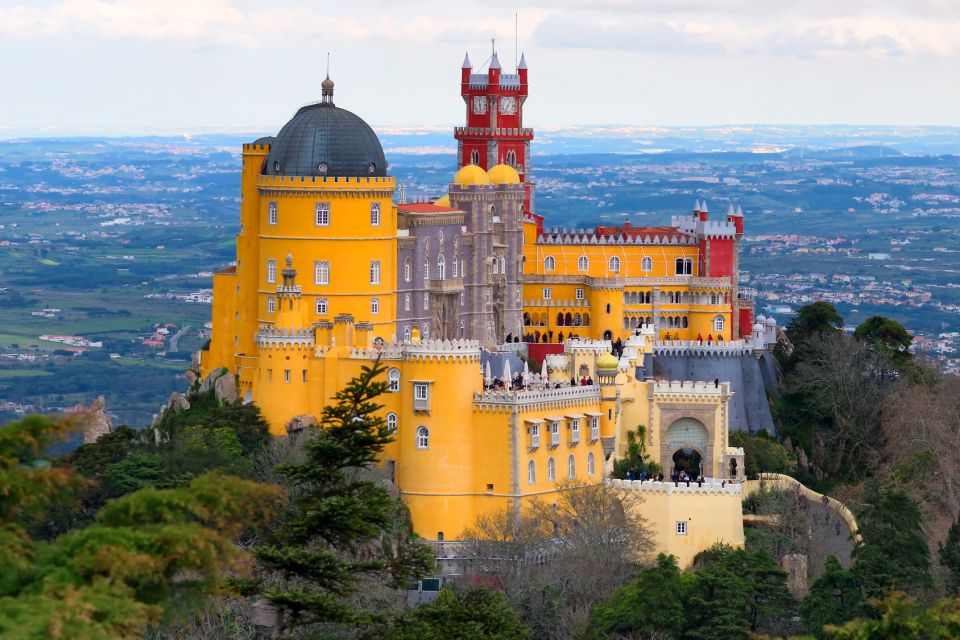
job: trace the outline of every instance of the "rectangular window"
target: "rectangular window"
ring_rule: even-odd
[[[530,428],[530,448],[538,448],[540,444],[539,425],[534,423]]]
[[[284,383],[290,383],[291,381],[291,370],[287,369],[285,370],[284,371]]]
[[[266,374],[267,372],[267,382],[272,382],[272,369],[267,369]]]
[[[405,293],[404,295],[403,293],[403,310],[406,311],[410,311],[410,295],[409,293]]]
[[[429,411],[430,407],[429,390],[429,384],[425,383],[414,383],[414,411]]]
[[[559,422],[554,421],[550,423],[551,446],[558,446],[560,443],[560,427]]]
[[[328,312],[328,303],[326,298],[318,298],[316,301],[316,313],[319,315],[326,315]]]
[[[686,521],[676,521],[676,535],[687,535],[688,530]]]
[[[330,222],[330,203],[324,202],[318,202],[315,206],[315,222],[316,226],[329,226]]]
[[[380,261],[370,261],[370,285],[380,285]]]
[[[571,442],[576,443],[580,442],[579,419],[573,419],[570,424],[571,432]]]
[[[308,380],[308,370],[302,370],[302,382],[306,383]]]
[[[371,226],[380,226],[380,203],[372,203],[371,206],[370,216],[370,220]]]
[[[267,310],[270,314],[275,312],[275,300],[272,296],[267,298]]]
[[[575,297],[577,300],[581,300],[585,298],[585,293],[584,288],[576,288],[575,291]]]
[[[329,285],[330,266],[328,261],[315,261],[314,266],[314,283],[317,285]]]
[[[429,309],[429,304],[430,296],[428,292],[425,292],[423,298],[423,307],[424,311]]]
[[[550,300],[552,297],[552,288],[543,288],[542,291],[542,298],[545,300]]]
[[[598,417],[592,417],[589,422],[590,430],[590,437],[591,441],[595,441],[599,439],[599,432]]]
[[[268,225],[276,225],[278,221],[278,204],[275,200],[268,203]]]
[[[371,301],[371,314],[378,314],[379,312],[379,299],[377,298],[372,298]]]

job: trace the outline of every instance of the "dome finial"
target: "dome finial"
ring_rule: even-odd
[[[322,103],[333,106],[332,95],[333,97],[334,82],[330,79],[329,70],[329,65],[330,55],[328,51],[327,56],[327,70],[325,79],[321,82],[322,94]]]

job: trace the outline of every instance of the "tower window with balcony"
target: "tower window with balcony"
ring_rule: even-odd
[[[555,271],[555,258],[552,256],[546,256],[544,259],[544,271]]]
[[[328,312],[328,303],[326,298],[318,298],[316,301],[316,313],[319,315],[326,315]]]
[[[597,417],[592,417],[589,422],[590,433],[590,437],[591,441],[595,441],[599,439],[599,425]]]
[[[370,285],[380,285],[380,261],[370,261]]]
[[[370,215],[370,222],[371,226],[379,226],[380,224],[381,207],[380,203],[376,202],[371,204]]]
[[[559,422],[553,421],[550,425],[551,446],[558,446],[560,443],[560,427]]]
[[[429,384],[426,382],[416,382],[414,385],[414,410],[423,411],[428,411],[430,407],[430,403]]]
[[[330,203],[322,202],[318,202],[315,206],[315,226],[329,226],[330,222]]]
[[[442,253],[438,255],[437,266],[437,279],[441,280],[445,279],[445,268],[446,264],[444,255]]]
[[[330,267],[328,261],[316,261],[314,264],[314,281],[315,285],[329,285]]]
[[[530,428],[530,448],[533,449],[540,447],[540,441],[539,424],[532,424]]]
[[[612,272],[619,272],[620,268],[620,259],[616,256],[612,256],[609,261],[609,270]]]
[[[652,258],[646,256],[641,259],[641,270],[645,272],[652,271]]]
[[[276,225],[278,221],[278,204],[275,200],[268,203],[268,225]]]
[[[576,443],[580,442],[580,428],[578,419],[572,419],[570,425],[571,438],[571,442]]]
[[[266,278],[268,283],[275,283],[277,276],[277,270],[276,261],[272,259],[267,260],[266,267]]]
[[[582,256],[578,258],[578,271],[587,271],[589,267],[589,261],[586,256]]]

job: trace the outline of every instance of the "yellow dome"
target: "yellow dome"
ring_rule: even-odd
[[[491,183],[496,184],[520,184],[520,179],[519,174],[512,166],[505,164],[498,164],[491,168],[487,174]]]
[[[490,184],[490,180],[485,171],[480,167],[476,165],[466,165],[458,170],[455,175],[453,180],[456,184],[465,186],[468,185],[485,185]]]
[[[434,200],[434,205],[444,207],[451,207],[451,203],[450,199],[448,195],[444,195]]]
[[[607,352],[598,356],[596,360],[596,366],[598,370],[615,370],[618,368],[619,362],[618,358],[611,353]]]

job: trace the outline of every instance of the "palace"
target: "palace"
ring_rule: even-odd
[[[743,476],[743,451],[727,446],[730,430],[767,426],[769,409],[748,399],[762,394],[770,363],[767,347],[777,336],[773,321],[753,321],[752,302],[738,296],[736,273],[744,215],[733,205],[723,220],[710,220],[705,202],[697,202],[691,215],[674,216],[667,227],[599,226],[588,230],[546,229],[536,207],[529,160],[533,130],[522,126],[522,113],[528,94],[528,65],[521,59],[515,74],[503,74],[495,53],[485,73],[474,73],[468,57],[461,67],[461,94],[466,107],[466,126],[456,128],[458,167],[446,194],[430,202],[395,202],[398,190],[375,132],[360,117],[333,104],[333,81],[322,81],[322,101],[301,107],[277,135],[243,145],[240,219],[236,264],[214,274],[212,342],[198,355],[203,376],[235,375],[244,401],[257,403],[275,435],[315,421],[336,391],[378,357],[388,368],[389,393],[382,398],[384,418],[397,435],[382,459],[411,512],[415,530],[426,539],[454,540],[484,512],[520,507],[533,496],[550,500],[566,478],[595,484],[608,478],[614,459],[626,451],[626,433],[644,427],[646,449],[667,476],[675,469],[706,477],[705,483],[625,482],[619,486],[641,492],[660,547],[686,562],[715,541],[743,544],[739,489]]]

